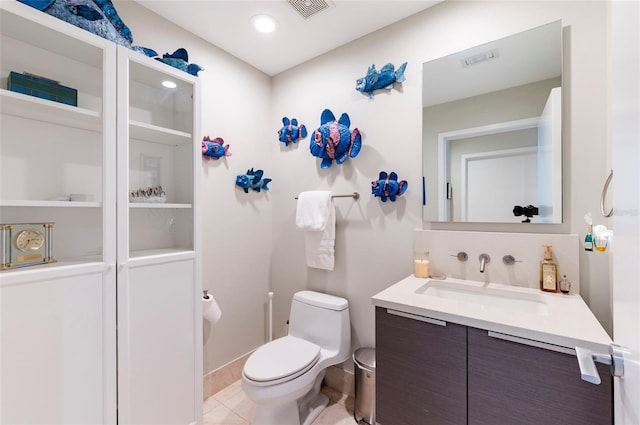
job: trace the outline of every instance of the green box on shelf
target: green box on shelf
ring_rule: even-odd
[[[69,105],[77,106],[77,90],[69,87],[64,86],[53,80],[30,74],[20,74],[11,70],[8,80],[8,90],[58,102]]]

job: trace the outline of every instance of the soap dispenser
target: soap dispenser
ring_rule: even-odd
[[[544,253],[544,258],[540,264],[540,288],[542,291],[553,292],[558,292],[558,280],[557,265],[552,259],[551,245],[547,244],[541,245],[547,248]]]

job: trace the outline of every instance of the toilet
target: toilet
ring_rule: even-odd
[[[242,380],[242,387],[248,398],[255,402],[256,408],[252,425],[310,425],[328,404],[328,398],[319,392],[326,367],[344,362],[350,358],[351,339],[348,300],[319,292],[305,290],[294,294],[291,306],[289,321],[289,334],[259,347],[247,360],[243,369]]]

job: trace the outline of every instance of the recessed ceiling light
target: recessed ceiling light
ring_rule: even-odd
[[[177,85],[175,82],[167,80],[166,80],[162,82],[162,85],[166,88],[173,89],[177,87]]]
[[[256,15],[251,18],[252,24],[257,31],[265,33],[270,33],[275,31],[277,27],[277,23],[275,19],[268,15]]]

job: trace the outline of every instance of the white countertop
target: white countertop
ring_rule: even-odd
[[[550,293],[528,288],[524,288],[507,285],[450,279],[436,282],[439,287],[446,289],[447,281],[452,285],[469,285],[471,290],[507,291],[517,297],[528,297],[540,300],[546,307],[542,313],[529,312],[515,308],[506,308],[488,303],[443,298],[420,293],[429,279],[415,277],[411,275],[377,294],[372,297],[372,302],[375,306],[459,324],[571,349],[580,346],[594,351],[608,353],[612,341],[581,297],[575,294]]]

